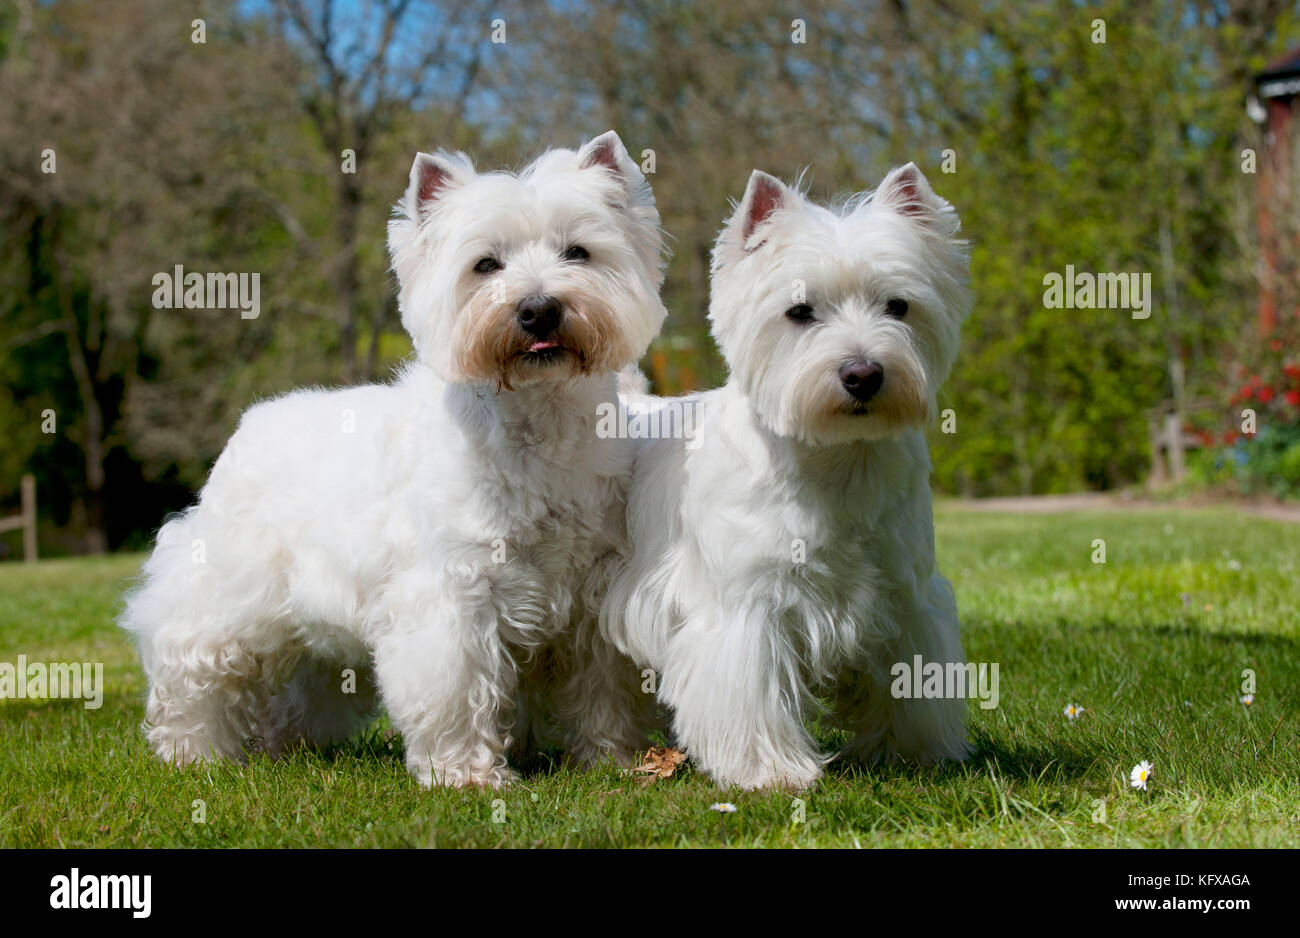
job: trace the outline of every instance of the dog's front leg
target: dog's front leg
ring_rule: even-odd
[[[477,786],[497,788],[507,784],[515,777],[505,762],[517,680],[515,663],[500,638],[496,613],[487,597],[439,587],[437,579],[432,577],[391,609],[392,625],[375,642],[375,668],[383,700],[396,729],[403,734],[407,768],[423,786]]]
[[[836,707],[836,721],[854,734],[841,755],[848,761],[865,762],[900,760],[927,765],[966,758],[970,750],[965,734],[965,716],[971,687],[956,688],[945,680],[939,697],[916,696],[914,679],[907,681],[906,694],[897,694],[893,683],[885,684],[881,673],[890,673],[895,664],[906,665],[909,677],[919,656],[922,665],[937,664],[948,674],[956,674],[955,666],[965,664],[957,609],[952,587],[937,572],[916,588],[900,591],[891,601],[900,634],[890,659],[874,678],[862,671],[857,685],[841,686]]]
[[[711,774],[717,783],[749,789],[774,788],[803,791],[822,775],[823,760],[802,723],[802,708],[807,698],[796,651],[778,632],[779,624],[771,611],[756,607],[739,614],[709,607],[696,610],[671,639],[661,687],[661,698],[675,709],[674,730],[696,765]]]

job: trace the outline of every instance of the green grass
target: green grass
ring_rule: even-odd
[[[643,786],[611,767],[580,774],[540,763],[508,792],[422,791],[406,776],[398,744],[377,728],[359,742],[321,754],[178,771],[153,762],[139,732],[143,683],[133,651],[112,624],[123,581],[139,565],[139,556],[0,566],[0,660],[104,661],[107,689],[102,710],[85,710],[79,701],[0,701],[0,847],[119,846],[1300,846],[1300,706],[1300,529],[1220,511],[1104,513],[1024,517],[943,510],[937,523],[941,566],[957,587],[970,659],[1000,664],[1000,707],[970,710],[970,730],[979,753],[965,765],[936,770],[834,771],[798,805],[788,794],[726,792],[687,769],[678,777]],[[1128,770],[1143,758],[1155,764],[1149,792],[1128,788]],[[1253,669],[1259,686],[1252,706],[1239,703],[1243,669]],[[1073,725],[1061,713],[1068,701],[1087,708]],[[1106,540],[1107,564],[1090,561],[1096,538]],[[719,799],[739,806],[729,817],[708,810]],[[206,824],[192,821],[198,800],[204,802]]]

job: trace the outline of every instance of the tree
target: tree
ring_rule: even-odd
[[[123,444],[123,409],[128,385],[140,370],[154,313],[149,302],[151,275],[188,259],[212,256],[208,213],[227,203],[241,187],[241,141],[228,133],[240,113],[257,105],[268,118],[275,104],[255,77],[269,69],[260,49],[230,41],[220,54],[191,40],[191,23],[166,2],[144,0],[109,8],[81,1],[25,8],[25,29],[15,36],[0,67],[0,160],[9,191],[3,203],[5,269],[12,273],[3,285],[3,345],[24,360],[18,382],[28,426],[39,421],[39,410],[54,409],[60,430],[44,454],[50,470],[80,495],[86,549],[99,552],[108,545],[108,495],[111,460]],[[80,473],[72,473],[66,459],[69,445],[79,454]]]
[[[318,137],[323,165],[335,167],[330,198],[331,230],[324,261],[337,316],[342,380],[348,384],[372,374],[381,331],[392,322],[393,305],[380,299],[363,300],[365,258],[362,246],[363,207],[375,199],[393,201],[392,182],[386,178],[384,195],[364,189],[364,171],[380,143],[412,110],[429,108],[440,122],[444,147],[460,131],[487,36],[488,21],[483,3],[413,3],[409,0],[366,0],[358,5],[327,0],[276,0],[273,7],[280,31],[301,48],[304,73],[295,84],[300,103]],[[358,362],[358,334],[368,312],[372,330],[366,368]]]

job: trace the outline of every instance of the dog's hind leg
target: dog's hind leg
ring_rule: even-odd
[[[167,641],[165,637],[158,642],[149,675],[150,688],[146,707],[147,738],[156,755],[164,762],[179,764],[240,758],[248,748],[257,748],[259,727],[272,690],[291,664],[295,653],[287,648],[278,653],[254,652],[236,640],[206,634],[181,643]]]
[[[247,562],[218,569],[207,555],[217,542],[198,527],[194,511],[168,522],[159,533],[156,549],[146,564],[140,585],[130,593],[119,624],[136,638],[149,687],[145,723],[149,744],[161,761],[180,764],[240,757],[256,732],[268,698],[300,651],[276,614],[277,603],[272,599],[275,582],[264,574],[264,565]]]
[[[618,766],[627,767],[633,764],[636,754],[648,747],[648,732],[655,727],[655,689],[652,683],[643,694],[640,672],[631,660],[623,656],[601,635],[595,617],[589,617],[562,638],[561,677],[553,691],[555,708],[563,726],[566,761],[587,767],[610,755]]]

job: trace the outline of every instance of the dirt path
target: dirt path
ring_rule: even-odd
[[[1272,520],[1300,524],[1300,506],[1268,502],[1249,502],[1240,500],[1188,498],[1166,501],[1160,501],[1128,495],[1115,495],[1100,493],[1082,493],[1078,494],[968,499],[956,499],[944,502],[946,506],[961,510],[1037,514],[1047,514],[1074,511],[1103,510],[1171,510],[1209,508],[1222,508]]]

